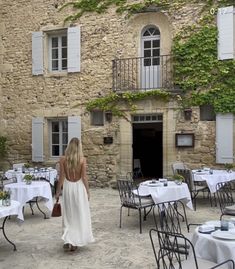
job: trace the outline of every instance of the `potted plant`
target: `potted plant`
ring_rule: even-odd
[[[173,178],[175,182],[175,183],[179,185],[182,184],[183,181],[185,180],[183,176],[179,174],[175,174],[174,176],[173,174]]]
[[[1,205],[5,206],[9,206],[11,205],[10,194],[11,194],[10,191],[0,191],[0,195]]]
[[[232,170],[234,166],[232,163],[225,163],[225,165],[224,166],[227,171],[228,172],[232,172]]]
[[[30,184],[31,184],[34,177],[33,175],[27,174],[24,176],[24,182],[29,185]]]

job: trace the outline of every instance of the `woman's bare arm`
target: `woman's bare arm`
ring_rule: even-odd
[[[59,199],[60,193],[61,193],[61,189],[63,185],[65,177],[64,164],[64,158],[62,157],[59,162],[60,166],[59,181],[58,181],[56,193],[55,198],[58,199]]]
[[[90,198],[89,189],[88,179],[86,170],[87,168],[86,169],[87,165],[86,160],[84,157],[83,161],[81,169],[82,169],[81,173],[81,177],[86,189],[88,197],[88,199]]]

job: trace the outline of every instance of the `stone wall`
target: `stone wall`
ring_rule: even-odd
[[[109,93],[112,87],[112,59],[117,58],[138,57],[140,52],[140,34],[143,27],[148,24],[158,24],[163,32],[163,44],[161,53],[166,54],[170,53],[173,37],[183,26],[193,22],[198,16],[201,6],[195,5],[189,5],[171,14],[164,13],[138,14],[127,20],[124,15],[117,15],[114,8],[110,8],[106,14],[86,14],[75,23],[81,26],[81,72],[62,76],[32,76],[31,41],[31,32],[62,26],[64,18],[71,13],[71,9],[65,9],[59,12],[58,5],[70,1],[40,0],[35,1],[27,0],[12,1],[8,0],[0,0],[0,41],[0,132],[7,135],[8,139],[9,153],[8,157],[11,163],[31,160],[31,121],[34,116],[54,117],[74,115],[80,115],[82,119],[82,136],[84,152],[88,159],[88,170],[91,181],[98,186],[106,186],[121,173],[121,152],[129,151],[129,156],[127,162],[129,168],[132,162],[131,151],[119,142],[122,135],[120,125],[122,121],[115,117],[112,123],[105,123],[105,127],[95,127],[90,125],[90,116],[84,108],[87,101]],[[194,110],[193,121],[189,122],[182,121],[174,103],[171,109],[159,108],[170,116],[165,119],[172,120],[165,124],[171,127],[165,130],[169,135],[165,142],[171,145],[164,154],[164,173],[169,174],[172,161],[178,159],[195,168],[199,163],[214,164],[214,156],[215,152],[214,143],[215,129],[214,122],[208,123],[201,123],[198,119],[198,111]],[[196,132],[196,144],[194,149],[181,150],[174,148],[174,131],[182,130]],[[114,143],[110,145],[104,145],[103,136],[112,135],[114,139]],[[140,110],[144,108],[148,102],[141,103]],[[155,105],[147,112],[156,111]],[[48,160],[51,165],[52,160]]]

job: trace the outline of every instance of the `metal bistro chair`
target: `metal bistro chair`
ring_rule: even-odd
[[[174,162],[172,165],[172,170],[174,175],[178,172],[175,170],[180,169],[187,169],[186,163],[185,165],[183,162]]]
[[[211,195],[209,190],[207,186],[199,186],[194,184],[192,173],[190,169],[176,169],[176,173],[183,176],[185,180],[185,182],[188,186],[194,206],[195,211],[196,209],[196,199],[199,193],[202,192],[204,195],[204,192],[208,192],[208,195],[210,200],[211,206],[212,204]]]
[[[153,209],[154,220],[157,231],[158,230],[176,233],[182,233],[181,230],[181,224],[180,217],[184,223],[189,233],[189,226],[188,222],[185,208],[184,204],[180,201],[179,200],[175,200],[173,201],[169,201],[156,204]]]
[[[217,197],[221,212],[220,221],[224,215],[226,215],[235,216],[235,206],[232,189],[232,185],[231,182],[218,182],[216,186],[216,191]]]
[[[139,214],[139,219],[140,233],[142,233],[142,215],[141,213],[143,209],[144,211],[144,220],[146,220],[146,218],[149,213],[154,205],[154,201],[152,200],[151,196],[147,196],[143,197],[139,196],[138,188],[135,186],[132,180],[120,179],[118,180],[117,181],[117,185],[119,192],[121,204],[120,211],[120,227],[121,229],[122,219],[122,209],[123,207],[128,208],[128,217],[129,215],[129,210],[132,209],[138,210]],[[147,213],[146,209],[149,209]]]
[[[227,260],[219,264],[214,263],[205,259],[197,258],[192,242],[181,234],[165,232],[166,231],[159,231],[155,229],[151,229],[149,233],[150,238],[155,258],[158,269],[205,269],[226,268],[222,265],[231,265],[229,268],[234,269],[234,260]],[[182,248],[182,242],[188,248]],[[157,255],[159,247],[160,259],[158,255]]]

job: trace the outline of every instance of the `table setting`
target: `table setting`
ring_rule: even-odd
[[[165,178],[161,178],[157,180],[156,179],[148,180],[141,183],[140,184],[138,188],[138,194],[141,196],[146,196],[151,195],[152,198],[155,203],[156,204],[168,201],[175,200],[180,200],[187,206],[191,209],[193,209],[190,192],[189,191],[187,184],[182,182],[176,181],[171,181]]]
[[[192,242],[197,256],[200,258],[206,259],[213,262],[218,263],[228,259],[232,259],[235,260],[235,219],[233,218],[223,220],[213,220],[207,221],[201,225],[196,228],[193,234],[192,238]]]
[[[216,191],[216,187],[217,183],[221,182],[225,182],[235,180],[235,173],[234,171],[230,169],[224,170],[221,169],[221,170],[209,168],[205,168],[201,169],[198,169],[192,170],[193,178],[194,181],[197,182],[206,182],[211,193],[215,193]]]
[[[29,168],[21,167],[23,168],[18,168],[9,170],[5,172],[5,177],[8,179],[19,183],[23,181],[25,176],[28,175],[29,175],[33,176],[34,180],[47,179],[53,187],[54,185],[54,183],[57,176],[57,170],[52,168],[53,167],[44,167],[40,168],[36,167],[32,168],[33,167],[27,167]]]

